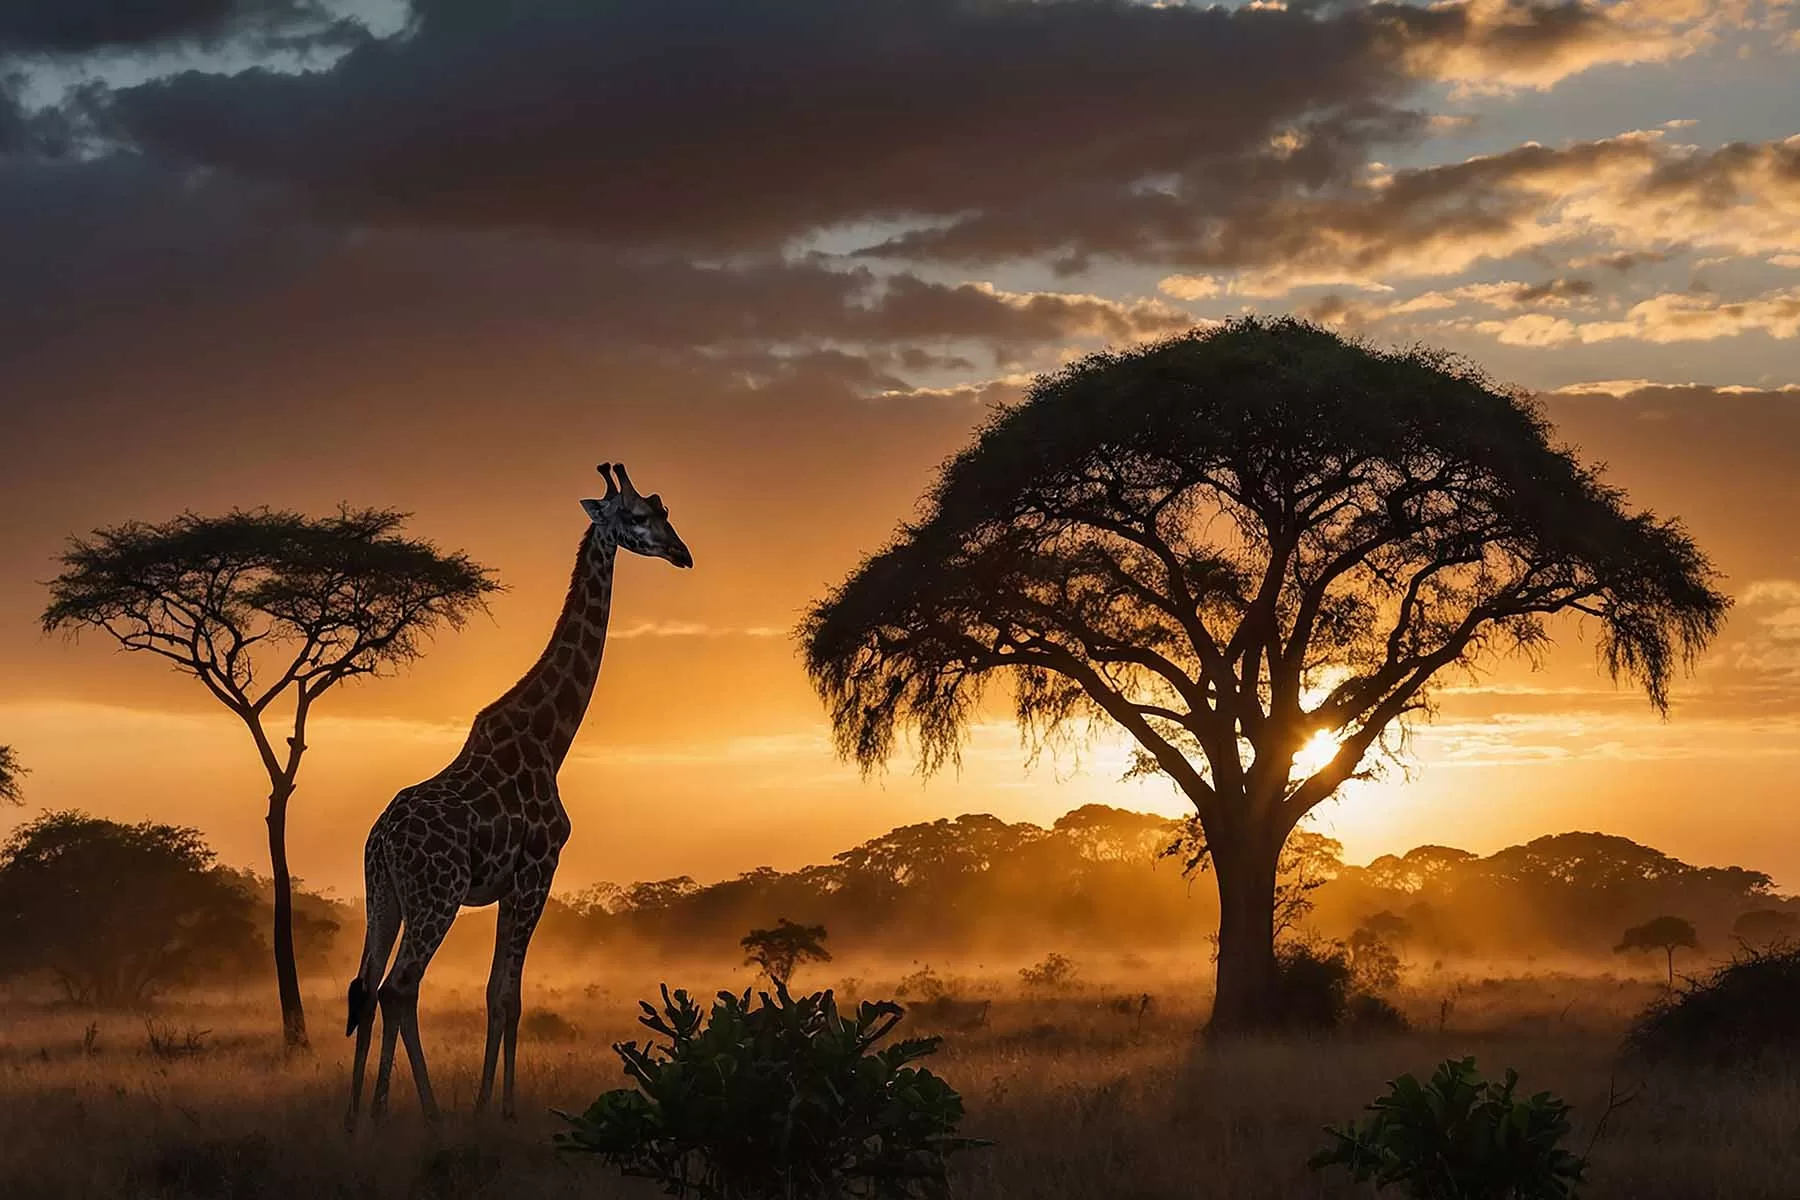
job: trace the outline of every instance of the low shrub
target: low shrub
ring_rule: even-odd
[[[1627,1051],[1647,1061],[1669,1061],[1688,1065],[1726,1068],[1751,1065],[1770,1055],[1790,1060],[1800,1049],[1800,946],[1766,951],[1746,950],[1728,964],[1653,1003],[1637,1020],[1626,1038]]]
[[[1546,1091],[1522,1099],[1515,1096],[1518,1074],[1509,1068],[1502,1083],[1482,1079],[1473,1058],[1444,1061],[1424,1085],[1409,1073],[1390,1082],[1388,1094],[1370,1104],[1371,1118],[1339,1128],[1326,1127],[1333,1143],[1308,1161],[1313,1169],[1345,1167],[1358,1183],[1372,1182],[1378,1192],[1395,1185],[1413,1200],[1567,1200],[1583,1180],[1586,1160],[1562,1147],[1571,1130],[1568,1105]]]
[[[524,1015],[521,1021],[521,1031],[526,1037],[536,1041],[574,1041],[582,1037],[579,1028],[556,1011],[548,1009],[536,1009]]]
[[[902,977],[893,990],[901,999],[912,1000],[934,1001],[953,994],[955,980],[947,980],[937,974],[929,963]]]
[[[1342,1026],[1345,1031],[1360,1037],[1375,1037],[1407,1033],[1412,1026],[1398,1008],[1381,996],[1365,993],[1356,993],[1347,1000]]]
[[[1272,999],[1275,1021],[1280,1028],[1296,1031],[1328,1032],[1337,1029],[1342,1022],[1350,994],[1351,973],[1347,959],[1341,949],[1310,942],[1293,942],[1282,945],[1277,952],[1275,990]]]
[[[1403,1015],[1382,997],[1360,988],[1356,969],[1346,948],[1340,943],[1301,939],[1283,944],[1277,949],[1276,980],[1272,1003],[1278,1028],[1296,1032],[1327,1033],[1346,1031],[1364,1035],[1403,1031],[1409,1027]]]
[[[147,1017],[145,1023],[147,1049],[155,1057],[166,1060],[172,1060],[198,1056],[206,1051],[205,1039],[212,1031],[191,1027],[179,1032],[171,1026]]]
[[[1019,976],[1026,987],[1036,990],[1061,990],[1072,986],[1079,969],[1075,961],[1060,953],[1052,952],[1042,961],[1032,966],[1020,969]]]
[[[796,999],[778,982],[775,997],[721,992],[707,1015],[685,991],[663,988],[660,1008],[645,1001],[640,1022],[665,1040],[641,1045],[632,1041],[614,1046],[634,1087],[606,1092],[580,1116],[561,1115],[571,1127],[555,1139],[563,1150],[597,1154],[626,1174],[654,1179],[669,1195],[720,1200],[869,1197],[885,1200],[945,1194],[948,1154],[985,1143],[956,1135],[964,1108],[960,1096],[931,1071],[911,1065],[936,1051],[939,1038],[907,1039],[876,1049],[904,1015],[897,1003],[862,1003],[853,1014],[840,1013],[830,990]]]

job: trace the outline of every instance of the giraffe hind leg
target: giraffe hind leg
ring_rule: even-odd
[[[420,983],[430,962],[454,920],[459,904],[436,905],[407,922],[394,963],[377,992],[383,1019],[382,1050],[371,1108],[373,1114],[385,1112],[397,1038],[404,1040],[413,1079],[423,1112],[434,1121],[439,1115],[429,1078],[418,1030],[417,1013]]]
[[[356,1037],[351,1083],[351,1094],[346,1120],[346,1130],[353,1130],[358,1118],[377,1005],[377,989],[400,931],[400,909],[391,886],[383,887],[378,876],[368,886],[371,893],[367,903],[367,925],[364,951],[357,975],[349,987],[349,1029]]]

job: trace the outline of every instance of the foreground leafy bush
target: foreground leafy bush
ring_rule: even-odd
[[[960,1095],[928,1070],[908,1065],[936,1051],[938,1038],[906,1039],[875,1050],[904,1014],[897,1003],[864,1003],[851,1015],[840,1014],[831,991],[795,998],[778,980],[775,997],[721,992],[706,1015],[685,991],[663,988],[661,1008],[643,1001],[640,1022],[666,1041],[614,1045],[635,1087],[606,1092],[581,1116],[562,1115],[572,1128],[555,1139],[564,1150],[594,1153],[629,1175],[655,1179],[669,1195],[717,1200],[832,1200],[839,1197],[897,1198],[942,1195],[949,1153],[985,1143],[955,1135],[964,1110]]]
[[[1561,1147],[1571,1130],[1568,1105],[1546,1091],[1522,1100],[1514,1096],[1518,1073],[1508,1068],[1503,1084],[1481,1079],[1473,1057],[1442,1062],[1426,1085],[1408,1073],[1389,1083],[1389,1092],[1369,1106],[1374,1115],[1361,1123],[1326,1129],[1334,1143],[1308,1161],[1315,1170],[1338,1165],[1348,1169],[1357,1182],[1373,1181],[1378,1190],[1397,1184],[1414,1200],[1563,1200],[1574,1195],[1587,1167],[1584,1159]]]
[[[1746,950],[1733,961],[1652,1005],[1636,1022],[1627,1039],[1626,1050],[1646,1060],[1723,1068],[1750,1066],[1761,1060],[1790,1061],[1800,1050],[1800,947],[1786,947],[1768,951]]]

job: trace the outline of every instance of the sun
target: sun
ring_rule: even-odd
[[[1294,771],[1302,777],[1309,777],[1330,763],[1340,750],[1340,741],[1331,731],[1319,730],[1295,753],[1293,760]]]

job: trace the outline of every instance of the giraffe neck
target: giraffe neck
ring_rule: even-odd
[[[509,740],[523,749],[534,748],[559,768],[579,729],[597,683],[609,620],[617,545],[613,535],[592,524],[579,549],[566,601],[545,651],[529,671],[510,690],[476,716],[466,750],[488,751]]]

